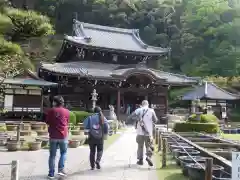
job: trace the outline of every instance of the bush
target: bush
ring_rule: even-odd
[[[75,113],[74,113],[70,111],[70,123],[74,125],[76,124],[76,117]]]
[[[215,115],[211,114],[201,114],[200,117],[200,123],[218,123],[219,121],[219,120]],[[195,123],[199,121],[196,120],[196,114],[192,114],[188,119],[187,122],[191,122]]]
[[[76,124],[81,123],[83,123],[84,119],[85,119],[92,114],[93,113],[91,113],[84,111],[73,111],[74,115],[75,113],[76,119]]]
[[[229,120],[233,122],[240,122],[240,114],[238,113],[231,113],[229,116]]]
[[[216,123],[203,123],[189,122],[185,122],[183,123],[175,123],[173,130],[173,131],[178,132],[197,132],[214,133],[219,133],[220,131],[219,125]]]
[[[6,130],[6,126],[4,125],[5,126],[0,126],[0,132],[5,132]]]

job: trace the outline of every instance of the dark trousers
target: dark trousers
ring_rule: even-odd
[[[90,151],[90,164],[92,168],[95,167],[95,162],[98,162],[98,164],[101,160],[103,153],[103,143],[96,143],[98,144],[94,143],[89,143]],[[96,154],[96,149],[97,151],[97,157]]]

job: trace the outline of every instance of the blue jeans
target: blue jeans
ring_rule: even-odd
[[[64,169],[64,166],[66,158],[67,151],[68,145],[68,140],[66,139],[50,139],[50,143],[49,152],[50,152],[49,159],[49,175],[50,175],[54,176],[55,170],[55,159],[58,147],[60,150],[60,158],[58,164],[58,171],[60,171]]]

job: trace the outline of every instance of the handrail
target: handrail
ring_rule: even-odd
[[[209,155],[210,156],[214,157],[214,159],[218,159],[216,160],[223,162],[225,166],[231,169],[232,167],[232,166],[231,162],[222,157],[215,154],[211,152],[207,151],[205,151],[207,150],[198,145],[183,137],[174,132],[172,132],[173,134],[187,142],[187,143],[191,145],[197,149]]]

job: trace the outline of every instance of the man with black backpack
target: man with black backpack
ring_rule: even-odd
[[[108,133],[108,130],[109,128],[107,120],[104,116],[100,107],[95,107],[94,110],[94,114],[88,117],[84,120],[84,126],[85,132],[88,132],[88,139],[90,150],[90,161],[91,169],[94,170],[96,164],[96,168],[99,169],[101,168],[100,163],[102,156],[103,152],[104,140],[104,135],[105,137]],[[97,151],[97,157],[95,156],[96,154],[96,149]]]
[[[151,158],[153,154],[154,149],[152,139],[153,127],[153,123],[158,121],[158,119],[153,108],[149,108],[149,104],[147,100],[143,100],[142,102],[142,106],[134,111],[128,118],[138,117],[138,119],[136,123],[137,134],[136,141],[138,144],[137,157],[138,159],[137,164],[139,165],[143,165],[143,159],[144,145],[145,143],[146,151],[146,160],[149,165],[149,166],[153,166],[153,164]]]

